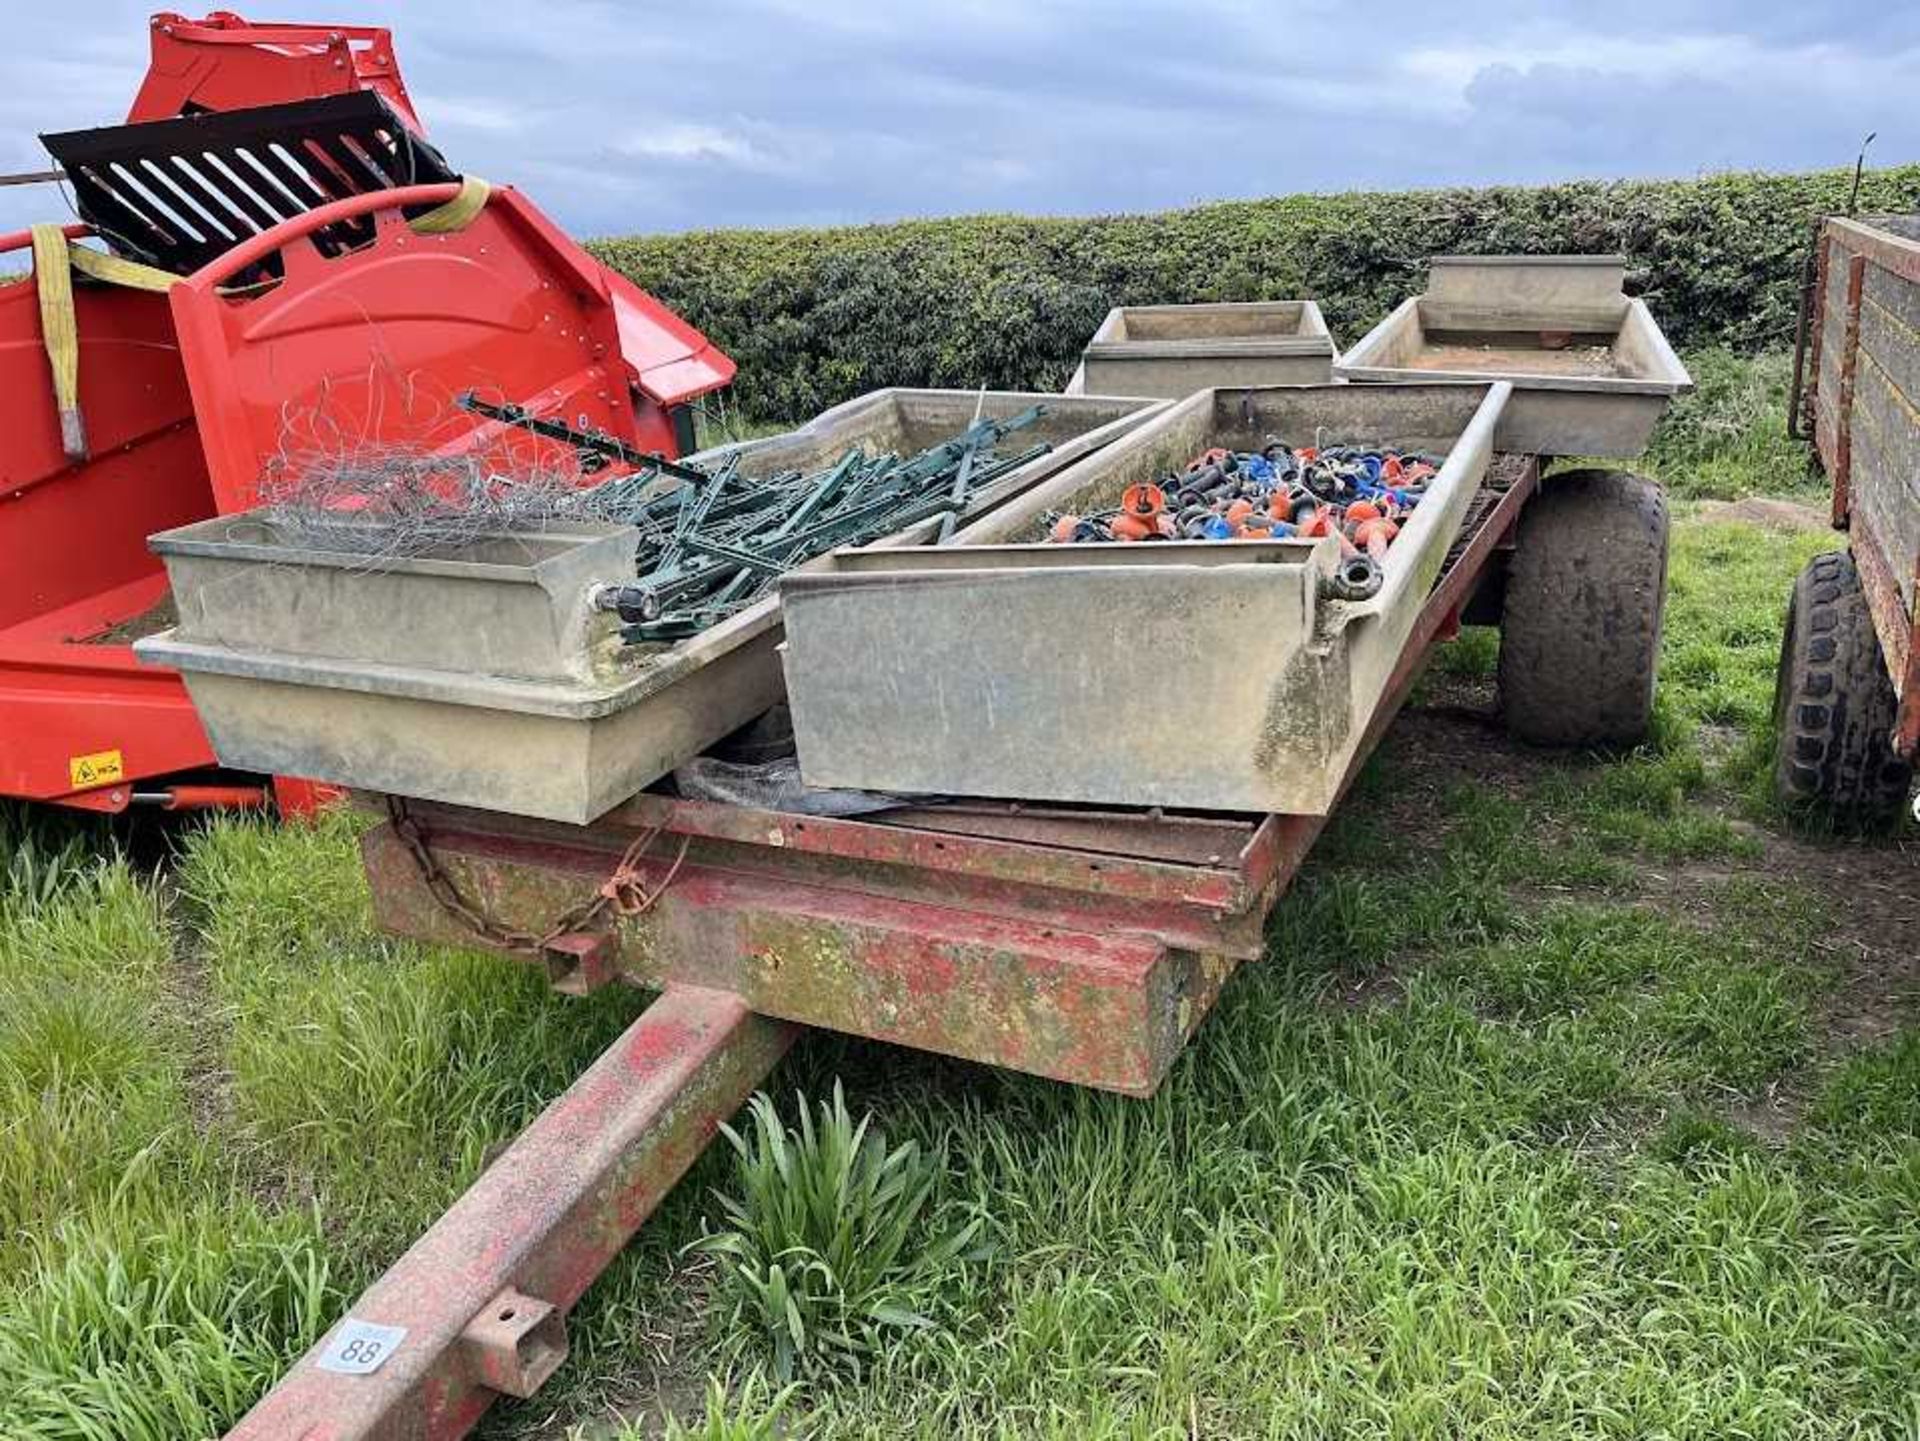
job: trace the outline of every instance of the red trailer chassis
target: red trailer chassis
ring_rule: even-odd
[[[662,994],[231,1432],[228,1441],[449,1441],[466,1433],[497,1396],[530,1396],[566,1356],[564,1316],[783,1053],[800,1025],[813,1025],[1140,1097],[1153,1092],[1238,965],[1260,956],[1266,920],[1324,825],[1324,818],[1103,813],[986,804],[894,811],[869,819],[827,819],[641,794],[592,826],[572,827],[438,805],[389,803],[389,820],[367,833],[363,850],[379,923],[388,931],[439,944],[483,947],[543,967],[557,988],[579,994],[622,980]],[[1539,481],[1537,464],[1507,461],[1492,470],[1417,622],[1346,784],[1390,724],[1436,641],[1447,638],[1498,561]],[[589,913],[611,922],[554,933],[554,917]]]

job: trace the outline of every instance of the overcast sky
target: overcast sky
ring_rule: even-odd
[[[850,222],[987,210],[1075,214],[1154,209],[1208,199],[1319,190],[1623,176],[1676,176],[1734,168],[1793,169],[1851,163],[1864,133],[1879,130],[1870,158],[1881,165],[1920,158],[1920,5],[1914,1],[1630,0],[1556,8],[1490,3],[1257,3],[1253,0],[998,0],[860,5],[836,0],[708,0],[655,6],[596,0],[405,0],[273,0],[272,11],[391,25],[406,80],[429,131],[456,168],[519,184],[576,234]],[[146,65],[148,6],[103,0],[75,9],[12,2],[0,67],[0,170],[43,168],[37,132],[120,121]],[[0,189],[0,230],[66,213],[55,189]]]

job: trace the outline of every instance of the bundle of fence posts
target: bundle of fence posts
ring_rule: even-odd
[[[1044,443],[1004,456],[996,449],[1006,436],[1042,418],[1046,407],[1037,405],[1008,418],[978,420],[960,435],[909,458],[888,454],[872,457],[853,449],[825,471],[790,471],[760,478],[745,475],[737,453],[709,472],[680,463],[672,470],[682,483],[656,494],[658,475],[645,469],[594,487],[580,496],[580,513],[636,525],[643,532],[633,584],[607,587],[598,603],[619,614],[628,643],[667,643],[695,635],[750,605],[773,587],[784,572],[839,547],[865,545],[924,522],[939,521],[935,543],[945,543],[973,499],[1000,478],[1048,451]]]

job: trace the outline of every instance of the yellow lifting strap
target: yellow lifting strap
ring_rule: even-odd
[[[79,348],[71,272],[76,271],[102,282],[161,293],[180,282],[181,276],[84,247],[72,245],[59,224],[45,223],[30,227],[44,348],[47,354],[60,421],[63,453],[71,460],[85,460],[89,453],[85,426],[78,395]]]
[[[475,176],[466,176],[461,180],[459,192],[445,203],[410,220],[409,225],[415,232],[424,235],[444,234],[461,231],[476,218],[487,203],[491,188],[488,182]]]

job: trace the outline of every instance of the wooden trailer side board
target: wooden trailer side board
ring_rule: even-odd
[[[1835,524],[1849,530],[1892,675],[1903,696],[1902,732],[1914,724],[1920,647],[1915,638],[1920,599],[1920,217],[1877,217],[1867,220],[1827,219],[1819,240],[1814,319],[1807,359],[1811,385],[1807,397],[1817,452],[1832,481]]]

